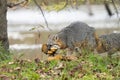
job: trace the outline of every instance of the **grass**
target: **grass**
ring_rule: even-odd
[[[20,51],[16,52],[15,51],[15,55],[3,54],[7,52],[1,47],[0,48],[1,53],[0,56],[0,80],[6,80],[4,79],[13,80],[119,80],[120,78],[120,56],[116,56],[111,59],[107,57],[103,57],[97,54],[94,54],[90,52],[84,51],[80,57],[76,60],[68,61],[61,61],[57,60],[49,61],[43,60],[42,54],[39,53],[41,53],[39,49],[37,50],[26,50],[28,51],[21,50],[25,52],[24,56],[25,55],[24,59],[22,55],[19,55]],[[39,43],[46,43],[48,32],[45,32],[41,33],[41,39]],[[33,39],[39,39],[38,34],[39,33],[32,33],[35,35],[34,38],[30,39],[32,38],[25,39],[27,43],[29,39],[30,41],[28,42],[33,42],[29,44],[31,44],[35,42],[35,40]],[[17,43],[17,41],[13,42],[12,38],[11,40],[10,38],[10,43],[12,44]],[[100,32],[104,30],[99,30],[98,33],[102,33]],[[28,33],[22,33],[23,35]],[[18,42],[21,43],[23,43],[23,41]],[[64,51],[61,52],[65,53]],[[28,58],[29,55],[29,60]],[[16,56],[17,54],[17,58]],[[44,36],[45,35],[47,36]]]
[[[40,49],[30,50],[28,50],[16,51],[14,55],[5,54],[3,54],[7,52],[1,47],[0,48],[1,53],[0,56],[0,80],[6,80],[4,79],[13,80],[119,80],[120,78],[120,56],[116,56],[111,59],[105,56],[103,57],[97,54],[94,54],[90,52],[84,51],[83,52],[77,60],[75,60],[67,61],[69,60],[63,61],[60,60],[46,61],[46,57],[43,57],[43,55],[40,51]],[[32,42],[29,44],[35,44],[35,40],[33,39],[38,39],[38,43],[42,43],[40,44],[46,43],[47,39],[47,36],[48,36],[50,32],[43,32],[42,31],[41,36],[39,41],[38,33],[33,33],[35,36],[32,38],[28,38],[22,41],[14,41],[11,37],[10,42],[11,44],[20,43]],[[101,33],[103,34],[102,29],[97,31],[99,35]],[[27,33],[20,33],[23,34],[29,34]],[[66,52],[62,51],[60,52],[64,53]],[[23,53],[24,55],[20,54]],[[112,31],[111,29],[110,33]],[[46,36],[44,36],[45,34]]]
[[[38,58],[37,58],[34,60],[24,59],[20,59],[20,57],[16,58],[12,56],[9,58],[0,62],[0,80],[6,80],[4,79],[11,80],[119,80],[120,78],[120,57],[114,57],[111,59],[107,57],[103,57],[97,54],[94,54],[90,52],[89,53],[85,54],[87,53],[82,54],[77,60],[70,60],[72,61],[65,60],[67,61],[56,60],[48,61],[44,60],[44,61]]]

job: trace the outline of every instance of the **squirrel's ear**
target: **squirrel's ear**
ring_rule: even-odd
[[[54,40],[59,40],[59,38],[56,34],[54,37]]]
[[[52,34],[48,34],[48,39],[51,35]]]

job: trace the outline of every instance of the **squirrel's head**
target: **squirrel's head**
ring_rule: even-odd
[[[50,35],[48,36],[48,40],[47,45],[50,46],[56,45],[60,47],[60,49],[65,49],[66,47],[66,43],[63,37],[57,34],[53,34],[55,35]]]
[[[53,57],[55,53],[56,55],[56,51],[59,49],[65,49],[66,47],[65,42],[61,36],[57,34],[53,34],[55,35],[49,35],[48,38],[47,44],[43,44],[42,47],[42,52],[44,52],[46,54],[53,55]]]

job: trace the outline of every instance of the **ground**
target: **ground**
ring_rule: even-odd
[[[45,54],[41,53],[40,48],[36,49],[33,49],[13,51],[9,58],[7,55],[6,56],[8,57],[7,59],[2,55],[0,55],[0,80],[119,80],[120,78],[120,56],[114,56],[111,58],[106,57],[108,56],[102,56],[98,54],[94,54],[91,52],[84,51],[79,57],[80,58],[74,59],[55,60],[48,61],[47,58],[47,56]],[[28,37],[22,40],[14,40],[11,38],[9,38],[10,44],[16,44],[14,43],[22,44],[20,43],[37,44],[46,43],[47,39],[47,35],[48,36],[50,32],[41,32],[41,36],[39,38],[39,33],[37,32],[33,32],[32,34],[36,35],[35,36],[31,38],[28,38]],[[99,35],[108,33],[113,31],[115,29],[100,29],[96,31]],[[32,33],[21,32],[22,35]],[[57,32],[53,32],[51,33],[55,33]],[[5,51],[2,52],[5,53]],[[107,31],[104,31],[105,30]]]
[[[48,60],[42,60],[39,58],[33,59],[35,60],[25,59],[21,59],[22,55],[16,58],[15,56],[11,55],[11,58],[9,58],[5,60],[0,62],[0,80],[119,80],[120,78],[120,56],[114,56],[111,58],[106,57],[108,56],[104,56],[104,57],[97,54],[94,54],[90,52],[85,51],[80,57],[76,59],[72,59],[56,60],[46,61]]]

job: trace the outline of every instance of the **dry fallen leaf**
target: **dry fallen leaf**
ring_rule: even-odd
[[[36,63],[40,63],[40,59],[39,58],[35,58],[34,60]]]
[[[113,69],[113,66],[111,65],[107,65],[107,69]]]
[[[81,78],[86,74],[80,73],[79,73],[78,76],[80,78]]]
[[[5,75],[0,75],[0,80],[11,80],[10,77],[9,77]]]
[[[8,63],[9,65],[14,64],[14,62],[10,62]]]
[[[96,77],[101,78],[106,78],[106,73],[105,72],[103,73],[96,73]]]
[[[63,56],[62,60],[63,59],[64,61],[64,59],[68,61],[76,60],[79,59],[75,56]]]
[[[49,56],[47,60],[49,61],[54,60],[61,60],[62,58],[62,56],[60,55],[55,55],[57,56],[50,57]]]
[[[14,68],[14,70],[19,71],[21,70],[21,67],[18,67]]]
[[[69,73],[71,76],[75,76],[75,73],[78,72],[80,73],[83,72],[83,69],[82,65],[80,63],[79,65],[75,67],[71,70],[70,69]],[[85,73],[83,73],[83,74],[84,74]]]
[[[45,72],[41,69],[37,69],[39,70],[36,70],[36,73],[40,74]]]
[[[58,63],[60,64],[53,69],[57,70],[61,70],[64,69],[65,65],[61,62],[62,63]]]

